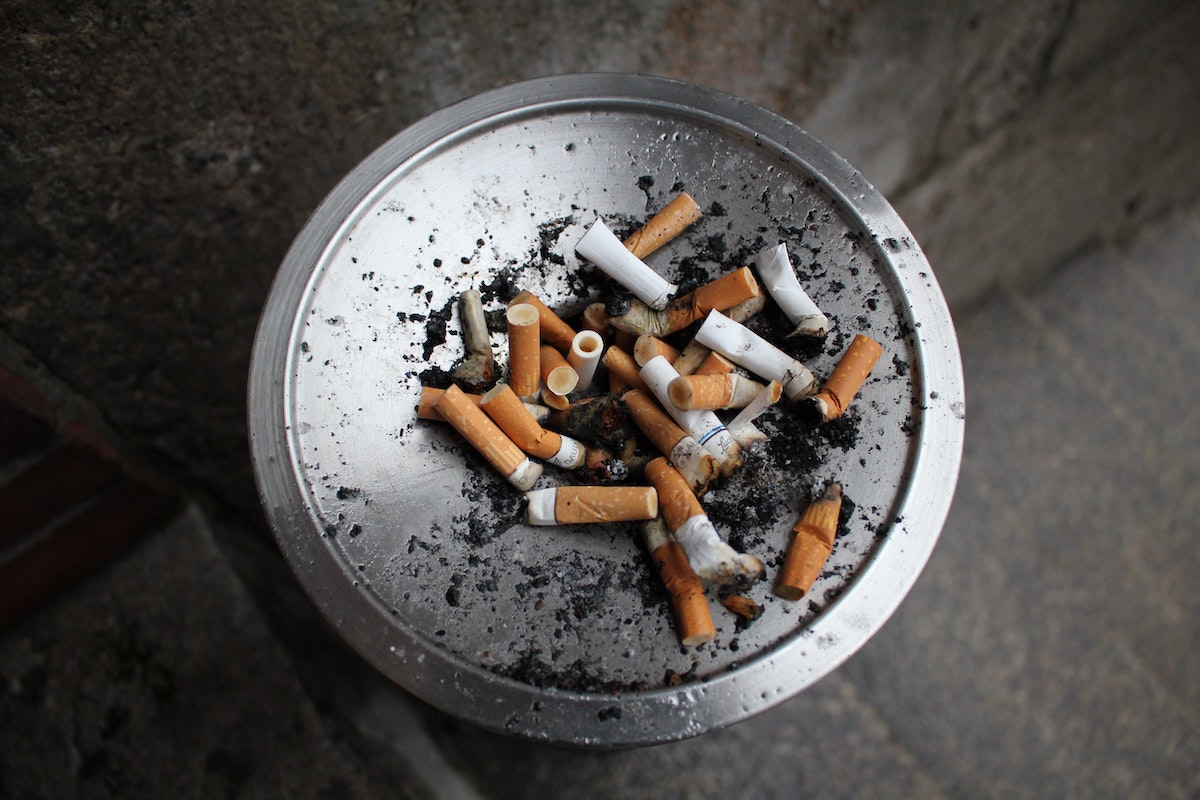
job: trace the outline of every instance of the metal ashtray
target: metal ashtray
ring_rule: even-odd
[[[929,264],[894,210],[849,164],[795,125],[746,101],[679,81],[631,75],[575,75],[534,80],[482,94],[429,116],[385,143],[336,186],[300,233],[279,270],[257,333],[250,378],[249,423],[259,489],[280,547],[310,596],[350,644],[392,680],[439,709],[487,728],[562,744],[616,746],[676,740],[734,723],[791,697],[837,667],[880,628],[911,587],[933,549],[950,504],[962,452],[964,389],[953,324]],[[645,220],[683,188],[701,204],[705,216],[646,262],[681,285],[743,266],[764,246],[785,243],[804,286],[836,324],[824,343],[795,346],[817,377],[828,375],[853,334],[862,331],[884,344],[884,355],[839,424],[797,430],[781,406],[757,422],[773,438],[753,488],[732,477],[703,498],[723,536],[777,568],[799,512],[821,484],[835,478],[845,489],[842,530],[821,578],[799,602],[776,598],[768,578],[747,590],[764,613],[750,624],[712,602],[717,639],[694,649],[679,645],[668,604],[634,528],[627,524],[535,528],[524,524],[522,498],[447,426],[415,418],[421,383],[448,371],[463,354],[456,300],[464,289],[481,288],[501,365],[507,348],[501,308],[518,289],[530,289],[565,316],[578,312],[601,291],[573,246],[597,215],[620,224]]]

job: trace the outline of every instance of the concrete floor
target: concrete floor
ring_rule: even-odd
[[[1001,291],[957,315],[968,390],[968,437],[958,493],[938,547],[914,590],[885,628],[841,669],[795,699],[740,725],[680,743],[612,753],[568,751],[511,740],[454,721],[393,689],[332,639],[276,559],[243,557],[270,547],[195,506],[102,573],[0,638],[0,797],[580,797],[1195,798],[1200,792],[1200,595],[1191,589],[1200,566],[1200,331],[1200,205],[1148,227],[1127,249],[1084,254],[1035,287]]]

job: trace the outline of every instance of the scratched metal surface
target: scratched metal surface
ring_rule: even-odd
[[[849,165],[795,126],[744,101],[688,84],[636,76],[602,75],[544,79],[488,93],[435,114],[381,147],[336,188],[302,231],[279,271],[256,340],[249,399],[252,447],[261,494],[280,546],[308,593],[352,645],[397,683],[444,710],[498,731],[584,746],[616,746],[678,739],[735,722],[791,696],[839,665],[881,626],[916,579],[940,532],[958,471],[963,429],[963,385],[953,326],[928,264],[894,211]],[[885,351],[848,417],[834,432],[798,431],[784,406],[760,421],[765,432],[793,437],[795,458],[765,455],[753,465],[766,480],[747,502],[734,481],[707,496],[720,532],[767,563],[767,578],[748,593],[765,607],[761,618],[746,626],[712,600],[717,641],[695,649],[680,648],[662,591],[632,525],[533,528],[523,524],[521,498],[446,426],[414,418],[420,383],[452,367],[463,354],[455,299],[464,289],[484,287],[486,310],[497,311],[515,290],[528,288],[569,317],[601,294],[598,279],[574,256],[574,243],[596,215],[631,226],[667,203],[682,187],[707,213],[687,234],[646,259],[661,274],[684,282],[746,264],[757,249],[785,241],[803,283],[837,327],[824,346],[800,353],[817,376],[826,376],[855,331],[882,342]],[[853,507],[828,566],[805,600],[790,603],[774,597],[769,586],[803,502],[827,480],[840,480]],[[506,339],[499,324],[491,340],[500,365],[506,363]],[[540,486],[566,481],[549,466]]]

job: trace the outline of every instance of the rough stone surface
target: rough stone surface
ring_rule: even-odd
[[[430,796],[416,777],[385,784],[361,769],[358,752],[307,695],[288,658],[213,541],[197,510],[193,509],[68,596],[5,634],[0,641],[0,753],[0,797],[281,797],[346,798],[392,796],[416,798]]]

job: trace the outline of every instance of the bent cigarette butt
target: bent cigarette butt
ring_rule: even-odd
[[[471,388],[477,390],[493,381],[495,367],[486,320],[484,314],[480,292],[474,289],[468,289],[461,293],[459,306],[466,357],[451,371],[454,379]]]
[[[600,334],[592,330],[582,330],[576,334],[567,357],[568,363],[575,369],[578,376],[577,390],[586,391],[591,385],[597,368],[601,360],[604,347],[604,342]]]
[[[452,385],[442,393],[435,405],[436,410],[494,467],[521,491],[529,489],[542,474],[542,466],[528,459],[523,451],[507,437],[495,423],[456,386]]]
[[[738,431],[749,425],[769,408],[780,400],[782,396],[782,388],[779,381],[773,380],[761,389],[758,395],[749,403],[728,423],[727,427],[736,437]]]
[[[540,348],[540,370],[542,382],[549,391],[556,395],[565,396],[574,391],[579,381],[579,375],[561,352],[551,345],[543,344]]]
[[[610,375],[610,382],[614,378],[624,387],[638,389],[646,389],[645,384],[640,374],[640,369],[633,357],[616,345],[612,345],[605,350],[602,356],[602,363],[608,368]]]
[[[536,525],[637,521],[653,519],[658,513],[658,497],[655,488],[647,486],[560,486],[526,492],[528,524]]]
[[[691,647],[711,641],[715,638],[715,628],[702,582],[692,569],[682,548],[674,541],[660,516],[643,523],[643,537],[652,562],[669,595],[678,635],[682,644]]]
[[[762,562],[756,557],[739,553],[722,540],[694,494],[678,471],[668,463],[666,458],[660,457],[649,462],[645,469],[646,478],[657,491],[663,519],[687,555],[690,565],[705,584],[722,585],[746,585],[760,578],[764,569]]]
[[[828,422],[842,415],[847,407],[857,394],[882,352],[882,346],[874,340],[862,334],[856,334],[831,375],[813,399],[824,421]]]
[[[763,389],[763,385],[733,373],[724,374],[697,374],[675,378],[668,386],[669,397],[677,407],[684,410],[703,409],[713,410],[718,409],[741,408],[753,401]]]
[[[692,197],[685,192],[681,193],[656,214],[640,229],[629,236],[624,242],[624,246],[640,259],[645,257],[676,237],[689,226],[702,217],[703,213]]]
[[[661,355],[669,362],[673,362],[679,353],[679,349],[652,335],[644,334],[638,337],[634,346],[634,359],[639,366],[643,366],[654,357]]]
[[[793,536],[775,585],[775,594],[789,600],[797,600],[805,594],[820,574],[832,551],[842,500],[842,491],[839,483],[831,483],[821,498],[809,504],[793,528]]]
[[[516,445],[530,455],[566,469],[576,469],[585,463],[586,447],[577,440],[543,428],[508,384],[501,383],[482,395],[479,405],[484,411]]]
[[[591,262],[627,289],[642,302],[656,309],[663,308],[678,288],[657,273],[627,249],[605,224],[598,218],[588,229],[578,242],[575,249],[579,256]]]
[[[716,458],[671,419],[669,415],[643,390],[632,390],[623,394],[622,399],[635,423],[657,449],[663,454],[685,479],[690,489],[699,496],[718,475],[720,468]]]
[[[716,351],[755,374],[767,380],[778,380],[789,398],[795,400],[810,396],[815,390],[815,378],[807,367],[742,324],[731,319],[714,309],[708,315],[696,334],[696,340]]]
[[[526,303],[535,307],[539,314],[541,342],[550,344],[564,353],[568,351],[575,335],[574,329],[565,322],[536,296],[527,290],[523,290],[519,293],[509,302],[509,306],[520,303]]]
[[[796,327],[788,336],[803,335],[824,338],[830,328],[829,319],[803,289],[791,264],[785,245],[780,244],[759,252],[755,257],[755,265],[768,292]]]
[[[513,303],[508,306],[506,314],[509,348],[509,383],[518,396],[525,398],[536,396],[541,383],[540,366],[540,315],[536,306],[529,303]]]

